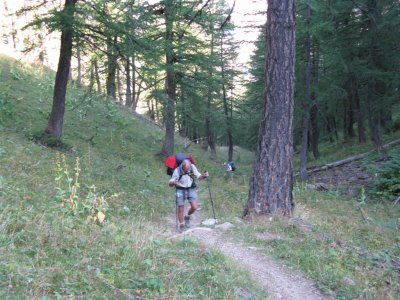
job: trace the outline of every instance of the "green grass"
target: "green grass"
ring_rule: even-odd
[[[219,299],[238,299],[237,289],[243,287],[251,291],[255,298],[263,298],[261,290],[249,279],[249,274],[244,272],[217,252],[208,250],[190,239],[167,240],[160,234],[167,228],[162,218],[175,212],[173,190],[167,187],[168,179],[162,159],[157,154],[161,149],[164,134],[159,128],[146,124],[126,111],[96,95],[89,95],[74,86],[69,86],[63,132],[63,148],[52,149],[35,142],[35,137],[45,129],[51,106],[53,79],[54,75],[51,71],[24,65],[2,56],[0,60],[0,230],[0,299],[43,298],[127,299],[137,296],[153,299],[161,298],[192,299],[206,298]],[[223,168],[212,162],[198,149],[192,148],[200,169],[207,169],[214,174],[224,174]],[[204,215],[211,214],[210,206],[204,205]],[[105,216],[105,221],[100,224],[99,212]],[[204,189],[201,195],[207,195]]]
[[[161,233],[168,228],[163,218],[175,212],[173,190],[168,187],[163,160],[158,154],[161,150],[164,134],[158,127],[147,124],[100,96],[87,94],[85,90],[69,86],[63,133],[63,147],[52,149],[35,142],[35,136],[43,132],[50,112],[54,75],[51,71],[18,63],[0,55],[0,257],[0,299],[90,298],[95,299],[128,299],[133,296],[151,299],[240,299],[237,293],[238,288],[249,290],[255,299],[265,299],[263,292],[250,279],[249,275],[220,253],[206,249],[190,238],[166,239]],[[236,228],[230,232],[239,241],[260,246],[265,253],[303,272],[315,281],[321,289],[332,292],[337,299],[400,299],[399,273],[394,264],[400,261],[399,221],[400,209],[391,202],[374,200],[368,190],[364,199],[350,199],[334,191],[324,193],[307,191],[301,184],[294,189],[296,205],[295,217],[289,220],[264,216]],[[217,217],[223,223],[241,215],[248,196],[248,185],[254,154],[239,148],[234,149],[234,159],[238,168],[233,176],[227,175],[223,164],[228,150],[224,147],[218,148],[218,159],[212,159],[208,153],[193,145],[188,149],[195,157],[199,170],[208,170],[211,175],[209,182]],[[360,146],[349,142],[345,144],[321,144],[321,159],[310,163],[319,165],[344,158],[350,155],[370,150],[370,145]],[[207,185],[202,181],[199,186],[204,217],[212,217],[212,212]],[[256,235],[267,231],[281,238],[267,241],[258,239]],[[176,152],[185,151],[183,142],[177,139]],[[397,134],[385,137],[385,141],[395,139]],[[100,224],[102,213],[106,220]]]
[[[367,203],[357,202],[356,199],[351,199],[333,194],[307,191],[299,185],[295,190],[295,197],[297,205],[294,218],[290,220],[284,220],[280,218],[257,218],[251,223],[241,228],[240,236],[250,244],[255,244],[262,248],[266,254],[271,254],[280,260],[303,272],[315,281],[321,289],[333,292],[338,299],[397,299],[400,295],[399,269],[400,255],[400,239],[399,230],[396,226],[396,220],[400,213],[400,209],[391,203],[378,203],[366,199]],[[266,232],[274,234],[277,238],[269,240],[262,240],[256,235]],[[359,206],[363,209],[364,218],[360,210]]]

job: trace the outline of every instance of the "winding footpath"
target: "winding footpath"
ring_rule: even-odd
[[[184,232],[179,234],[173,231],[175,224],[175,216],[170,216],[168,222],[172,230],[166,234],[171,238],[181,238],[187,236],[194,237],[203,245],[208,248],[217,250],[238,263],[243,268],[249,271],[252,277],[266,292],[266,298],[271,299],[298,300],[325,300],[334,298],[325,294],[317,288],[313,282],[307,279],[300,273],[292,270],[278,263],[273,259],[257,251],[256,247],[245,246],[229,240],[221,229],[217,227],[215,228],[201,227],[201,211],[198,211],[192,221],[192,227]]]

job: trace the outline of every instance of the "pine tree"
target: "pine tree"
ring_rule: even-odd
[[[290,217],[294,206],[292,194],[293,182],[293,118],[295,54],[295,6],[293,0],[269,0],[267,16],[267,46],[265,98],[264,117],[261,123],[255,162],[253,166],[253,171],[250,181],[250,187],[248,200],[244,213],[246,215],[252,212],[282,214]]]

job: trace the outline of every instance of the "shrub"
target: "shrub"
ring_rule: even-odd
[[[389,161],[384,164],[377,173],[377,178],[376,193],[380,196],[390,199],[400,196],[400,151],[396,151],[392,153]]]

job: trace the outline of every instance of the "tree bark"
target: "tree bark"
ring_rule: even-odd
[[[130,58],[131,57],[127,56],[125,64],[126,82],[126,89],[125,102],[125,106],[129,108],[132,106],[132,96],[131,83]]]
[[[123,84],[121,80],[121,72],[119,68],[117,66],[116,77],[116,78],[118,97],[117,99],[119,103],[123,104],[124,101],[123,96],[123,91],[122,93],[123,88]]]
[[[313,51],[312,62],[313,66],[312,79],[312,85],[314,88],[310,95],[311,101],[310,120],[310,129],[311,145],[314,158],[317,159],[319,158],[319,130],[318,113],[317,92],[317,88],[319,79],[318,75],[319,75],[318,43],[313,40]]]
[[[358,91],[358,85],[356,81],[356,77],[353,73],[351,76],[352,88],[352,96],[354,100],[355,108],[355,113],[357,121],[357,131],[359,143],[364,144],[366,143],[366,137],[364,123],[364,119],[363,114],[360,103],[361,102],[360,97]]]
[[[93,61],[91,61],[90,68],[89,87],[88,85],[88,89],[91,94],[93,91],[94,83],[95,79],[94,66]]]
[[[227,130],[228,146],[228,161],[232,161],[233,159],[233,147],[232,126],[232,121],[230,115],[229,117],[228,103],[225,80],[225,69],[223,57],[223,39],[224,35],[222,33],[220,45],[221,64],[221,68],[222,90],[222,95],[224,110],[226,125]]]
[[[318,109],[316,101],[314,96],[312,96],[313,100],[312,106],[310,112],[310,142],[314,158],[317,159],[319,158],[319,152],[318,143],[319,137],[318,116]]]
[[[102,93],[102,89],[101,84],[99,70],[98,66],[97,59],[94,59],[93,63],[95,79],[96,79],[97,88],[97,92],[100,94]]]
[[[355,134],[353,126],[354,124],[354,117],[353,106],[351,97],[349,97],[343,100],[344,107],[343,118],[343,128],[344,138],[346,139],[350,138],[355,137]]]
[[[136,72],[136,62],[135,53],[133,53],[132,56],[132,111],[136,111],[136,110],[139,100],[140,95],[142,91],[142,83],[143,79],[142,78],[139,82],[135,82],[137,81]],[[153,86],[156,87],[156,86],[157,85]],[[137,86],[137,90],[136,88]]]
[[[65,0],[65,4],[62,12],[68,17],[68,21],[62,24],[61,42],[59,59],[54,88],[52,109],[45,132],[53,136],[58,139],[60,139],[62,135],[63,123],[65,108],[65,103],[68,79],[70,69],[72,53],[73,31],[72,27],[74,20],[74,11],[77,0]]]
[[[108,96],[114,99],[116,98],[116,79],[117,61],[117,57],[115,53],[115,48],[114,50],[117,40],[117,36],[114,36],[113,40],[112,37],[107,37],[107,73],[106,84],[107,96]]]
[[[212,63],[214,55],[214,22],[212,19],[210,22],[210,31],[211,35],[210,48],[210,59],[207,66],[208,68],[208,73],[210,84],[208,85],[207,96],[207,112],[205,120],[205,138],[203,142],[203,147],[202,145],[203,150],[207,151],[210,146],[212,157],[216,158],[216,151],[213,130],[212,132],[211,125],[211,115],[213,99],[213,84],[211,83],[213,80],[213,65]]]
[[[295,7],[294,0],[268,0],[267,23],[267,44],[266,67],[265,101],[263,117],[261,124],[255,161],[253,167],[253,171],[250,181],[249,195],[244,215],[254,212],[260,214],[267,213],[280,214],[291,217],[294,206],[292,193],[293,185],[293,111],[295,76]]]
[[[131,87],[132,85],[132,111],[136,112],[137,105],[140,93],[140,84],[137,92],[136,88],[136,84],[137,86],[136,79],[136,64],[135,53],[133,53],[132,58],[132,82]]]
[[[169,156],[173,154],[174,150],[174,142],[175,120],[175,113],[176,91],[176,76],[174,68],[174,59],[175,61],[173,50],[173,0],[165,0],[165,20],[166,32],[165,39],[166,47],[165,45],[166,63],[166,85],[167,97],[165,105],[165,112],[164,116],[165,124],[165,137],[163,145],[161,152],[163,156]]]

